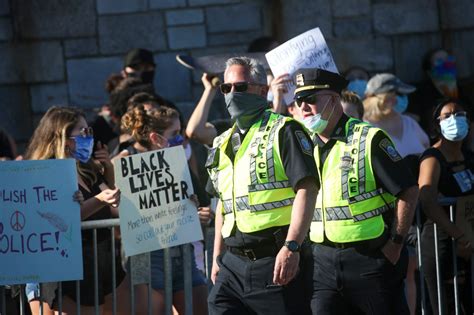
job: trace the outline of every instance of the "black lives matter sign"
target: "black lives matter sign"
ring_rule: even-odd
[[[193,189],[186,159],[182,146],[178,146],[124,157],[115,162],[115,172],[116,182],[122,193],[121,202],[119,209],[122,238],[127,256],[133,255],[182,244],[202,239],[202,235],[195,205],[189,198],[193,193]]]

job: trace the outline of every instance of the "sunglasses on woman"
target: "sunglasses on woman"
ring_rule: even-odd
[[[457,112],[445,113],[440,115],[437,119],[441,121],[442,120],[450,118],[451,116],[458,117],[465,117],[467,116],[467,112],[465,111],[459,111]]]
[[[237,82],[235,83],[224,83],[220,84],[220,89],[223,94],[226,94],[231,92],[232,88],[233,85],[235,92],[245,92],[248,90],[248,86],[251,85],[258,85],[260,84],[256,84],[247,82]]]
[[[93,131],[92,127],[84,127],[86,128],[81,128],[79,134],[77,134],[79,135],[68,137],[72,139],[78,137],[82,137],[84,138],[89,137],[93,137]]]

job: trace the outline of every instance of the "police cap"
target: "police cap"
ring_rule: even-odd
[[[295,80],[296,86],[295,95],[302,96],[308,95],[314,93],[319,90],[330,90],[339,93],[347,86],[348,82],[346,79],[338,74],[332,72],[317,68],[304,68],[298,69],[295,73]]]

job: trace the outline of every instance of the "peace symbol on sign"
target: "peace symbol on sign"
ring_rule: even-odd
[[[10,224],[12,229],[16,231],[20,231],[24,228],[26,221],[25,216],[20,211],[16,210],[17,211],[14,211],[10,219]]]

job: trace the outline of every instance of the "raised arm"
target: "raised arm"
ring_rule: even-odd
[[[210,145],[217,134],[215,127],[210,123],[208,121],[209,113],[211,105],[218,88],[211,83],[212,78],[209,74],[204,73],[201,79],[204,86],[204,90],[200,100],[188,121],[186,129],[186,136],[202,144],[206,144]]]

